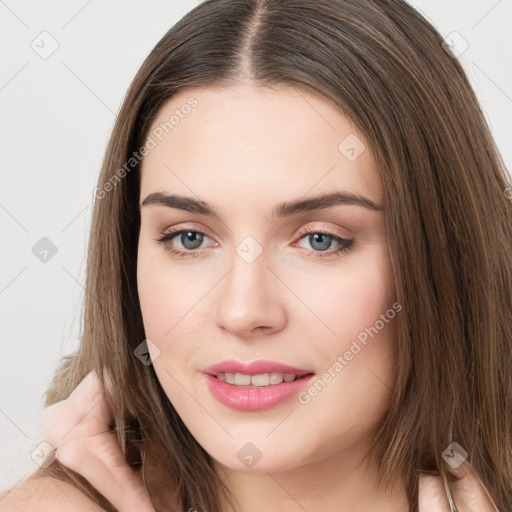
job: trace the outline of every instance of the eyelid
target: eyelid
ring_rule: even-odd
[[[348,239],[352,238],[350,231],[343,227],[341,233],[335,228],[325,227],[325,221],[313,221],[308,223],[306,227],[302,227],[297,231],[295,236],[302,235],[306,233],[320,231],[324,231],[332,232],[338,236]],[[197,224],[188,222],[189,223],[178,224],[169,228],[164,229],[159,232],[161,236],[172,233],[176,233],[182,230],[187,230],[187,229],[207,235],[212,241],[215,238],[208,229],[202,226],[198,226]],[[340,226],[336,226],[339,230]]]
[[[163,236],[172,233],[176,233],[180,231],[187,230],[202,233],[208,236],[209,238],[214,239],[211,233],[208,229],[194,223],[188,223],[178,224],[168,228],[163,229],[158,233]]]
[[[338,248],[334,250],[325,251],[325,253],[301,248],[319,260],[328,260],[332,257],[345,254],[352,250],[355,241],[353,237],[340,235],[332,229],[318,227],[311,225],[306,228],[302,228],[296,236],[296,243],[292,244],[294,247],[304,238],[311,234],[320,233],[329,237],[336,241]],[[188,251],[176,248],[167,244],[171,240],[180,234],[188,231],[198,233],[212,239],[207,233],[190,225],[186,227],[178,225],[167,231],[161,232],[161,238],[154,240],[159,243],[163,243],[166,250],[180,258],[195,258],[201,255],[204,249],[196,249]],[[215,246],[220,245],[215,240]]]
[[[347,229],[336,225],[336,228],[326,227],[325,222],[319,221],[314,221],[310,223],[305,227],[299,229],[298,234],[302,235],[306,233],[319,231],[322,232],[330,232],[340,237],[347,239],[351,239],[353,236],[351,232]]]

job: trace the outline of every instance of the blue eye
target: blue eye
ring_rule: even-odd
[[[168,232],[156,241],[162,243],[165,249],[171,253],[180,257],[196,257],[200,255],[199,249],[205,238],[209,238],[204,232],[196,230],[185,229]],[[301,234],[300,240],[308,238],[310,245],[314,248],[310,251],[314,257],[325,258],[338,254],[348,252],[353,245],[354,240],[344,238],[329,232],[325,232],[317,230],[311,230]],[[176,248],[176,242],[172,241],[179,236],[180,243],[184,249]],[[338,246],[334,249],[328,249],[332,246],[333,242]]]
[[[300,239],[307,238],[309,241],[310,246],[314,248],[317,247],[318,251],[314,251],[314,256],[322,258],[336,254],[348,252],[354,243],[354,240],[347,239],[331,233],[316,230],[314,231],[306,232]],[[332,250],[328,250],[334,241],[338,246]],[[324,255],[323,252],[327,253],[327,256]]]
[[[197,251],[202,242],[207,235],[205,233],[195,230],[190,230],[186,229],[171,232],[166,234],[156,241],[160,243],[164,244],[165,249],[174,254],[184,257],[197,257],[199,253],[191,251]],[[180,242],[186,250],[178,249],[175,248],[175,243],[171,241],[179,236]]]

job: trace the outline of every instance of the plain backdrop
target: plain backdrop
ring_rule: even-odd
[[[123,97],[136,72],[149,52],[169,28],[200,1],[170,0],[131,1],[67,0],[28,1],[0,0],[0,147],[1,151],[0,220],[1,233],[0,288],[0,489],[12,486],[38,468],[30,455],[39,442],[36,435],[42,412],[42,396],[61,357],[75,350],[78,344],[87,246],[94,191],[107,141]],[[468,73],[508,168],[512,167],[512,2],[508,0],[410,0],[459,50],[465,50],[459,58]]]

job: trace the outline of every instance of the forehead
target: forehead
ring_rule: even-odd
[[[376,202],[383,203],[381,182],[369,144],[349,119],[333,104],[319,95],[292,87],[270,89],[241,84],[227,88],[211,87],[182,90],[162,105],[149,130],[152,148],[142,161],[141,198],[154,191],[176,191],[193,193],[221,203],[228,192],[233,199],[236,192],[242,196],[263,194],[266,198],[276,195],[276,201],[299,195],[329,191],[332,187],[370,196]]]

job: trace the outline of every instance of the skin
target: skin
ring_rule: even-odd
[[[214,363],[234,357],[246,362],[265,358],[312,370],[320,377],[351,347],[351,342],[392,306],[394,298],[383,211],[373,211],[354,205],[339,205],[326,210],[304,213],[277,222],[269,216],[275,204],[325,192],[344,191],[362,195],[381,205],[384,201],[382,183],[367,142],[335,107],[322,98],[289,88],[270,91],[242,85],[233,88],[182,91],[163,106],[152,127],[156,127],[192,96],[199,100],[196,108],[146,156],[143,163],[140,202],[153,192],[176,193],[214,204],[219,220],[159,205],[142,206],[138,256],[138,287],[144,325],[156,374],[164,390],[190,431],[215,461],[217,471],[224,476],[242,512],[268,510],[313,512],[333,509],[356,511],[377,510],[395,512],[409,510],[403,482],[397,482],[394,494],[378,492],[374,484],[376,473],[374,464],[360,464],[389,405],[396,369],[393,321],[386,324],[307,405],[293,399],[264,412],[243,412],[230,409],[213,398],[203,380],[202,369]],[[57,448],[60,462],[81,474],[122,512],[154,512],[158,497],[148,495],[140,476],[129,467],[113,433],[107,430],[112,418],[97,378],[91,373],[68,399],[49,407],[43,438]],[[458,510],[497,511],[467,463],[457,472],[463,479],[450,487]],[[195,257],[177,257],[155,240],[173,227],[207,233]],[[442,479],[425,474],[419,481],[419,512],[450,511]],[[351,250],[321,259],[314,256],[320,246],[301,231],[308,226],[312,233],[330,233],[355,240]],[[353,162],[338,150],[338,144],[354,133],[367,147]],[[236,253],[236,246],[249,235],[259,243],[262,253],[250,264]],[[261,459],[249,469],[236,454],[249,441],[261,452]],[[173,238],[176,248],[187,250],[180,235]]]
[[[165,512],[163,507],[154,508],[155,496],[149,496],[140,474],[129,466],[113,432],[109,428],[114,416],[108,406],[100,381],[95,373],[90,372],[68,398],[45,409],[39,438],[57,449],[56,456],[60,463],[83,476],[120,511],[128,512]],[[103,510],[71,485],[50,477],[38,478],[34,475],[12,489],[0,494],[0,512],[16,510],[31,510],[59,512],[69,511],[70,507],[81,512],[97,512]],[[451,493],[458,512],[499,512],[487,491],[469,464],[465,461],[457,470],[451,470],[460,480],[450,484]],[[424,474],[419,479],[419,512],[450,512],[447,496],[443,486],[442,478]],[[116,400],[120,391],[111,385],[106,374],[109,393]],[[180,511],[179,506],[175,504],[169,511]]]
[[[353,340],[392,306],[394,299],[383,211],[373,211],[357,205],[338,205],[328,209],[298,214],[277,222],[270,213],[277,203],[341,190],[364,196],[381,206],[384,200],[382,183],[367,143],[346,118],[325,99],[289,88],[269,91],[243,84],[229,89],[183,90],[163,106],[150,131],[165,121],[193,95],[199,105],[145,157],[143,162],[140,201],[157,192],[185,195],[208,202],[218,212],[219,220],[160,205],[142,206],[138,256],[138,288],[146,336],[159,348],[152,351],[155,371],[166,394],[195,438],[212,455],[240,503],[240,512],[262,510],[326,510],[334,502],[353,511],[374,509],[395,511],[407,503],[402,485],[394,495],[380,495],[374,485],[375,468],[359,466],[389,404],[394,372],[395,348],[391,321],[305,406],[293,399],[264,412],[244,412],[233,410],[216,401],[203,381],[202,369],[214,363],[234,357],[243,361],[271,360],[314,371],[319,377],[349,349]],[[181,236],[174,237],[174,247],[194,253],[198,257],[172,255],[156,238],[176,227],[207,233],[201,244],[184,246]],[[355,240],[347,253],[333,254],[338,243],[325,244],[327,251],[301,232],[305,229]],[[249,235],[258,241],[263,253],[251,264],[237,254],[236,247]],[[352,162],[337,147],[348,135],[357,136],[368,148]],[[262,455],[250,471],[236,455],[250,441]]]

